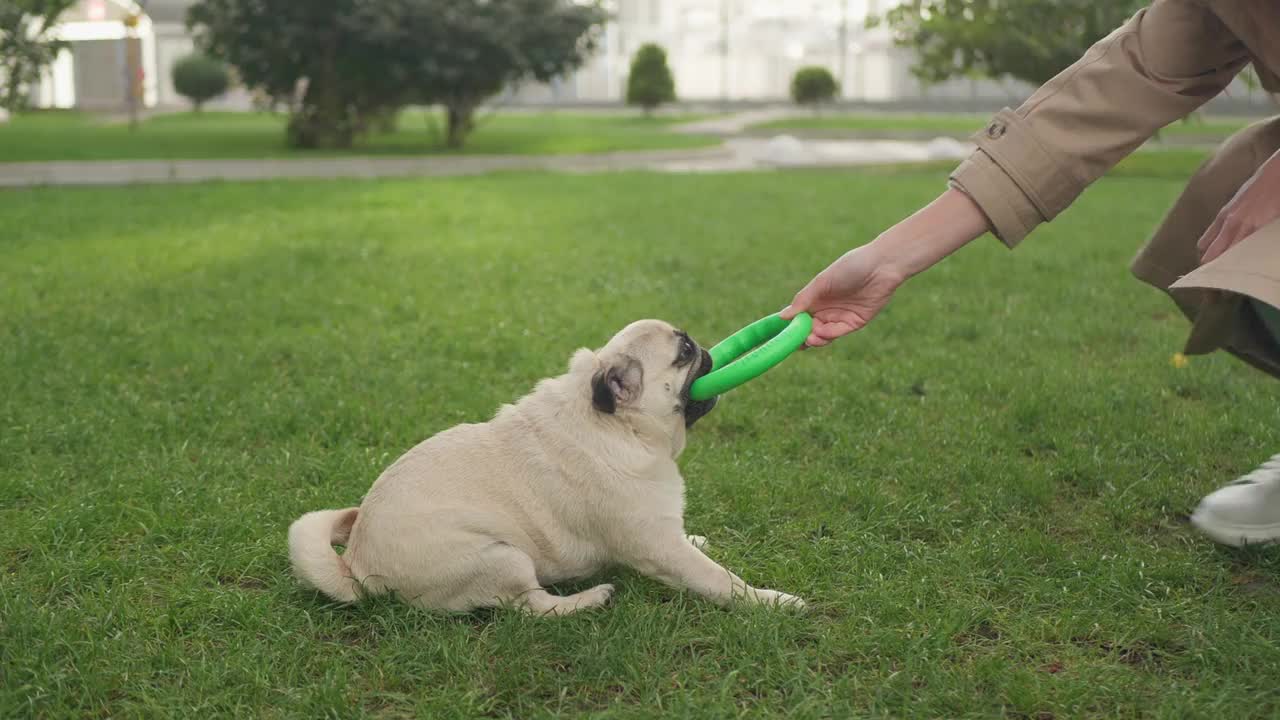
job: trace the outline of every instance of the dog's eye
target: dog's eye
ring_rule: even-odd
[[[677,360],[678,363],[683,364],[689,361],[693,358],[695,351],[694,343],[687,337],[682,337],[680,341]]]

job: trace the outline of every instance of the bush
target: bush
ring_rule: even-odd
[[[646,44],[639,49],[633,59],[627,84],[626,100],[628,104],[641,106],[647,115],[662,103],[676,100],[673,76],[667,64],[666,51],[656,44]]]
[[[834,99],[837,91],[837,84],[835,78],[825,67],[810,66],[799,69],[794,75],[791,85],[791,95],[796,104],[816,107],[821,104],[829,102]]]
[[[187,56],[176,62],[172,70],[172,77],[175,90],[193,103],[195,111],[199,112],[204,103],[225,93],[230,85],[230,74],[228,66],[220,61],[201,54],[196,53]]]

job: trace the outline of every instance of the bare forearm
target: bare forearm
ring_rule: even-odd
[[[897,288],[908,278],[927,269],[988,230],[988,218],[967,194],[953,188],[945,192],[928,205],[883,233],[873,241],[849,251],[822,271],[799,292],[781,314],[788,319],[803,311],[813,316],[813,327],[806,341],[807,346],[819,347],[866,325],[888,301]]]
[[[884,232],[871,243],[877,254],[905,279],[924,271],[957,250],[990,230],[987,218],[974,202],[964,193],[953,188],[946,191],[928,205]]]

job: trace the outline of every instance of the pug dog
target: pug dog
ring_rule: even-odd
[[[604,605],[615,588],[605,583],[571,595],[553,595],[545,586],[593,575],[609,565],[623,565],[680,590],[688,590],[724,606],[738,601],[801,608],[802,599],[779,591],[754,588],[704,554],[705,538],[686,534],[684,524],[684,482],[676,462],[685,447],[688,429],[715,406],[716,398],[694,402],[688,395],[693,381],[711,371],[711,356],[684,332],[661,320],[643,320],[628,325],[599,350],[580,349],[572,356],[566,374],[543,380],[519,402],[502,406],[490,422],[455,426],[426,440],[404,454],[377,479],[359,507],[311,512],[292,523],[287,537],[294,574],[335,601],[351,603],[365,595],[392,592],[417,607],[461,612],[491,606],[515,607],[532,614],[560,616]]]

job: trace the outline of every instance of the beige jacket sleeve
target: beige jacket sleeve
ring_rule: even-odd
[[[1222,91],[1249,60],[1246,48],[1211,11],[1210,3],[1193,0],[1157,0],[1089,50],[1082,58],[1040,88],[1017,110],[1002,109],[985,129],[972,137],[979,148],[952,173],[951,184],[971,197],[984,211],[998,237],[1011,248],[1041,223],[1051,220],[1070,205],[1086,187],[1155,134],[1162,127],[1189,114]]]

